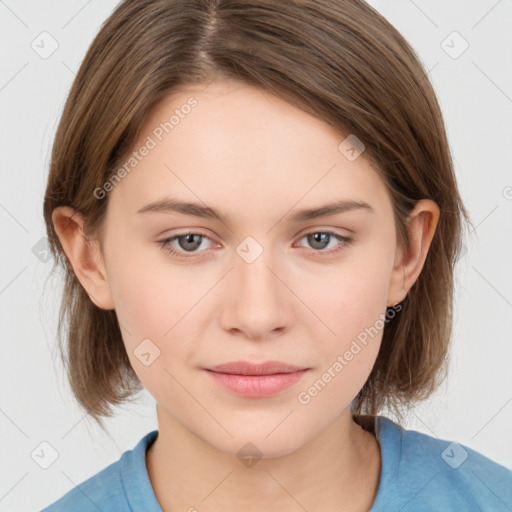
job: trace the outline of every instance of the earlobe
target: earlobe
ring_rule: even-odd
[[[396,256],[391,278],[388,297],[388,307],[402,301],[419,276],[422,270],[439,220],[440,212],[438,205],[434,201],[427,199],[418,201],[409,218],[408,230],[410,243],[410,250],[406,252],[397,248]]]
[[[84,220],[81,214],[70,207],[63,206],[55,209],[52,214],[52,220],[59,240],[76,276],[88,294],[92,302],[102,309],[108,310],[115,309],[106,272],[98,241],[88,239],[84,232]]]

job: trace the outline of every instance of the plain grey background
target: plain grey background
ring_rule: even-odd
[[[52,262],[45,257],[42,206],[52,141],[67,92],[91,41],[118,2],[93,0],[38,2],[0,0],[0,26],[1,50],[0,101],[2,129],[0,140],[2,183],[0,189],[1,263],[0,270],[0,305],[2,325],[0,407],[0,511],[16,512],[38,510],[119,458],[124,451],[132,448],[143,435],[157,427],[153,398],[145,391],[134,405],[120,408],[115,418],[107,422],[110,437],[106,435],[75,405],[60,364],[55,362],[56,331],[61,282],[55,277],[44,287]],[[449,377],[435,395],[412,412],[405,427],[468,446],[512,469],[512,373],[512,155],[512,1],[375,0],[368,2],[380,11],[413,45],[429,74],[443,109],[461,193],[476,228],[465,240],[465,252],[458,263],[454,331]]]

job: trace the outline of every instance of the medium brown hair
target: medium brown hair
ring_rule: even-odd
[[[408,249],[407,218],[418,200],[425,198],[435,201],[440,209],[440,219],[421,273],[401,304],[401,311],[385,325],[380,351],[370,376],[350,407],[353,415],[375,415],[385,406],[401,417],[400,408],[428,398],[446,376],[446,361],[452,329],[454,270],[461,249],[463,221],[471,222],[459,195],[441,111],[432,86],[414,50],[387,20],[362,0],[131,0],[121,2],[102,26],[88,50],[69,93],[54,140],[43,211],[51,250],[57,265],[62,265],[65,280],[58,328],[59,348],[72,390],[79,404],[101,425],[101,416],[112,416],[112,407],[132,398],[143,387],[129,363],[115,311],[96,307],[75,275],[59,241],[52,222],[52,212],[57,206],[68,205],[84,216],[87,236],[101,241],[108,198],[97,199],[92,192],[107,182],[133,147],[145,120],[159,102],[180,86],[207,83],[216,78],[227,78],[263,88],[332,125],[341,134],[352,134],[365,144],[364,155],[382,177],[392,199],[398,247]]]

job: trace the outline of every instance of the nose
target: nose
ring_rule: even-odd
[[[292,306],[291,302],[293,294],[286,285],[286,280],[277,268],[274,258],[270,257],[271,250],[264,250],[255,260],[250,263],[237,255],[233,257],[234,267],[226,278],[226,299],[223,303],[223,310],[221,316],[222,328],[233,333],[241,333],[247,338],[253,340],[260,340],[279,335],[290,324],[292,316]]]

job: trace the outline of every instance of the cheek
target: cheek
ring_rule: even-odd
[[[338,287],[329,296],[317,290],[313,298],[313,303],[327,327],[316,322],[315,334],[311,334],[311,339],[316,340],[316,349],[319,356],[318,364],[313,375],[301,388],[297,401],[305,407],[304,413],[322,416],[322,421],[333,421],[340,412],[349,405],[365,383],[375,363],[380,347],[385,320],[386,308],[382,280],[379,284],[376,274],[370,273],[355,273],[341,276],[334,283]],[[325,333],[319,337],[319,332]]]
[[[130,343],[135,343],[139,338],[152,337],[163,339],[165,334],[182,318],[197,300],[202,288],[201,283],[195,283],[191,286],[190,278],[178,267],[167,264],[164,254],[159,254],[160,248],[151,246],[148,241],[147,247],[135,247],[120,251],[124,256],[113,258],[110,265],[113,270],[108,274],[119,320],[125,324],[128,331],[132,333]]]
[[[197,343],[200,339],[201,315],[205,315],[204,307],[208,307],[208,300],[202,301],[211,289],[211,282],[184,271],[184,267],[168,265],[164,257],[159,257],[151,264],[146,263],[149,257],[155,257],[146,250],[126,250],[127,256],[116,260],[111,260],[109,276],[117,315],[124,343],[133,368],[143,385],[153,394],[159,395],[159,389],[173,384],[169,372],[179,378],[183,368],[196,364]]]
[[[378,261],[361,260],[350,262],[345,265],[340,265],[336,270],[331,269],[327,272],[301,285],[301,292],[307,299],[307,303],[312,311],[320,319],[319,329],[324,332],[327,339],[342,345],[348,342],[366,329],[375,325],[381,313],[385,313],[389,280],[386,265]]]
[[[386,320],[386,307],[389,278],[387,266],[387,258],[375,256],[345,262],[335,271],[331,270],[319,279],[310,281],[303,293],[309,298],[308,304],[320,320],[313,319],[310,325],[315,327],[310,334],[312,340],[316,338],[320,364],[316,376],[320,375],[320,388],[325,382],[330,390],[324,394],[324,399],[355,396],[365,382],[373,367],[379,351]]]

